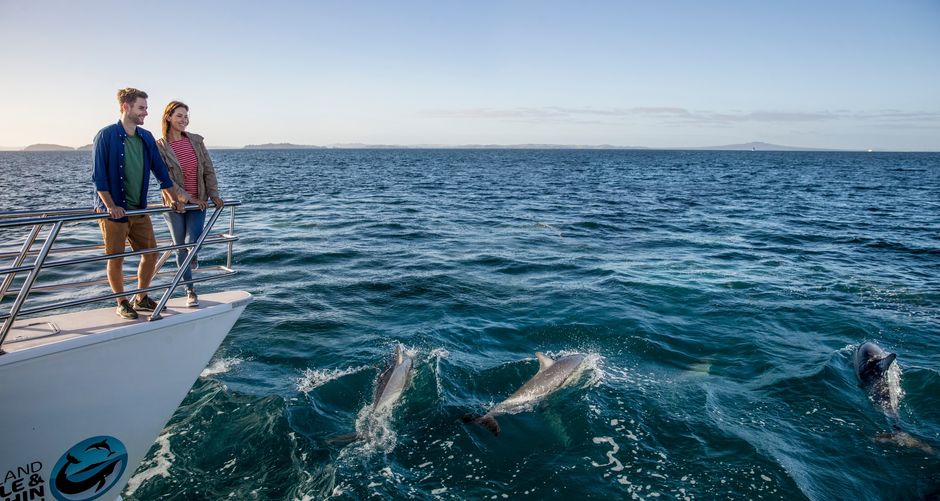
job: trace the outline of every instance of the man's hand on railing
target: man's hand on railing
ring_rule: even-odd
[[[121,207],[116,205],[109,206],[111,207],[106,207],[106,211],[109,215],[111,219],[118,219],[123,218],[126,214],[125,210]]]
[[[223,199],[219,196],[212,196],[211,198],[214,204],[217,208],[221,208],[224,204],[224,203]]]

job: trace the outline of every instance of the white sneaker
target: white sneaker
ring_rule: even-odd
[[[190,289],[191,290],[187,290],[187,294],[186,303],[187,307],[198,307],[199,305],[198,297],[194,290]]]

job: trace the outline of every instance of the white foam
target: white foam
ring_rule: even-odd
[[[164,433],[158,437],[155,443],[158,445],[158,449],[153,458],[148,462],[142,463],[148,467],[132,477],[128,482],[126,489],[128,496],[133,496],[134,492],[145,482],[150,479],[156,477],[169,477],[169,469],[175,459],[175,455],[171,451],[169,439],[172,434],[168,433]]]
[[[344,369],[305,369],[297,381],[296,386],[297,390],[303,393],[307,393],[333,380],[368,369],[368,366],[361,366],[357,367],[352,367]]]
[[[904,392],[901,383],[902,370],[898,363],[892,363],[888,370],[886,372],[886,381],[888,388],[890,411],[896,412],[899,407],[900,401],[904,397]]]
[[[217,359],[204,369],[200,375],[203,378],[215,375],[229,372],[230,370],[244,362],[243,359],[236,357],[225,357],[223,358]]]
[[[595,437],[591,440],[596,444],[607,443],[611,445],[612,449],[605,454],[610,461],[608,463],[602,464],[592,461],[592,466],[597,467],[604,467],[613,465],[610,469],[613,471],[622,471],[624,468],[623,464],[614,456],[620,449],[618,444],[614,441],[612,437]]]

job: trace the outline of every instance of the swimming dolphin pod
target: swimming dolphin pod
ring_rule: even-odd
[[[579,372],[586,358],[584,354],[571,354],[554,360],[542,353],[537,351],[536,356],[539,362],[539,371],[510,396],[494,406],[485,415],[475,417],[468,414],[462,418],[465,423],[475,422],[483,426],[496,436],[500,435],[500,427],[494,416],[509,413],[532,404],[546,397],[561,388]]]
[[[933,450],[929,445],[901,430],[898,412],[898,407],[903,394],[900,387],[899,380],[890,377],[892,366],[896,364],[896,353],[887,353],[879,346],[872,342],[866,342],[857,349],[854,356],[855,371],[861,386],[868,392],[872,400],[882,408],[886,415],[892,422],[893,432],[878,434],[874,440],[880,443],[892,443],[900,446],[919,449],[928,454],[932,454]]]

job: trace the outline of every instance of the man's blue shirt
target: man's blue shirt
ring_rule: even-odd
[[[94,138],[94,161],[92,178],[95,184],[94,205],[96,210],[106,210],[103,202],[98,195],[98,191],[107,191],[115,204],[127,210],[127,204],[124,189],[124,139],[128,136],[122,124],[119,120],[118,123],[103,127]],[[141,209],[146,208],[147,197],[151,170],[159,181],[161,189],[172,188],[173,182],[159,153],[153,135],[145,129],[137,127],[136,134],[143,141],[144,157],[143,180],[141,198]],[[114,221],[127,222],[126,217]]]

